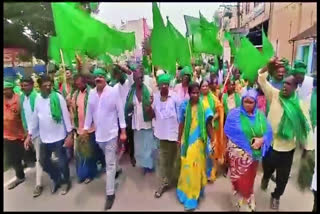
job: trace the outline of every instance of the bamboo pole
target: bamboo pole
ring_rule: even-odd
[[[64,60],[63,53],[62,49],[60,49],[60,53],[62,65],[64,73],[63,76],[64,74],[63,83],[64,85],[66,82],[66,72]]]

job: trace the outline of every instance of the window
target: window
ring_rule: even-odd
[[[246,7],[245,8],[246,14],[249,14],[249,12],[250,6],[249,8],[250,4],[251,3],[246,3]]]
[[[254,2],[254,7],[256,7],[260,4],[262,3],[260,2]]]

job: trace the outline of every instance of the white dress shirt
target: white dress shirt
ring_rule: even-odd
[[[162,140],[177,141],[178,139],[178,129],[179,125],[178,120],[178,112],[179,102],[177,98],[177,96],[173,91],[169,90],[169,94],[167,100],[164,102],[160,101],[161,97],[160,92],[154,94],[153,109],[155,113],[154,126],[154,134],[158,139]]]
[[[60,103],[62,114],[62,119],[60,123],[57,123],[52,117],[50,106],[50,98],[44,98],[40,95],[36,96],[35,107],[32,122],[32,127],[30,131],[29,129],[29,134],[33,134],[32,135],[36,134],[37,129],[39,131],[40,135],[41,142],[46,143],[54,143],[62,140],[66,138],[67,132],[72,132],[72,127],[69,113],[67,107],[66,102],[62,96],[62,95],[58,93],[58,96]]]
[[[119,99],[119,92],[118,88],[112,87],[106,85],[99,98],[96,88],[92,89],[89,94],[88,101],[84,130],[88,130],[91,126],[93,121],[96,130],[95,132],[96,142],[106,142],[118,136],[118,129],[119,131],[118,122],[119,117],[120,128],[126,128],[124,113],[124,109],[123,108],[121,99]]]
[[[35,112],[32,112],[30,100],[30,96],[25,96],[25,98],[23,104],[24,113],[27,125],[28,131],[28,133],[32,133],[32,138],[33,139],[34,139],[39,136],[39,131],[38,127],[35,127],[34,131],[32,132],[32,126],[31,122],[33,117],[33,113]]]
[[[309,76],[305,75],[304,81],[303,82],[301,86],[298,86],[297,90],[296,91],[300,100],[305,101],[306,101],[307,97],[312,94],[313,84],[313,78]]]
[[[123,110],[126,102],[126,100],[127,96],[129,91],[130,91],[130,89],[134,82],[133,79],[133,74],[129,75],[126,76],[129,77],[125,80],[124,84],[122,84],[119,82],[113,87],[118,88],[119,92],[119,97],[121,100],[123,106]]]
[[[145,122],[144,119],[143,114],[143,110],[142,101],[141,103],[139,102],[137,97],[135,93],[133,97],[133,101],[134,109],[132,119],[132,129],[138,131],[142,129],[148,129],[152,128],[152,123],[151,121]]]

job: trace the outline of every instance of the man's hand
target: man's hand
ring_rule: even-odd
[[[126,132],[125,129],[122,129],[120,135],[120,142],[125,142],[127,138]]]
[[[64,147],[66,147],[71,148],[73,145],[73,136],[72,131],[66,138],[64,142]]]
[[[260,149],[263,143],[263,138],[255,138],[254,137],[255,141],[251,146],[253,149]]]
[[[29,149],[31,146],[31,136],[29,135],[27,135],[27,137],[24,142],[24,146],[25,150],[29,150]]]

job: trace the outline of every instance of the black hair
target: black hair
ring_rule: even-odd
[[[200,85],[196,82],[191,82],[188,87],[188,90],[189,96],[194,88],[198,88],[200,91]]]
[[[77,73],[79,74],[75,74],[73,78],[75,79],[73,80],[78,80],[76,79],[81,78],[83,82],[84,81],[86,84],[87,78],[85,75],[81,74]]]
[[[41,78],[39,78],[37,82],[38,82],[39,86],[41,87],[44,82],[49,82],[53,83],[52,78],[51,80],[50,76],[46,75],[42,75],[44,76],[41,76]]]
[[[32,84],[34,83],[33,79],[29,76],[25,76],[27,77],[23,77],[20,82],[23,83],[21,82],[26,82]]]
[[[201,87],[205,81],[206,82],[209,84],[211,83],[211,81],[210,76],[208,79],[208,77],[203,79],[202,79],[200,83],[200,89]]]
[[[284,79],[287,78],[292,77],[293,81],[294,85],[295,83],[295,88],[297,88],[298,84],[298,83],[294,75],[290,74],[288,76],[284,77]]]
[[[178,66],[178,70],[182,70],[184,68],[182,66]]]

